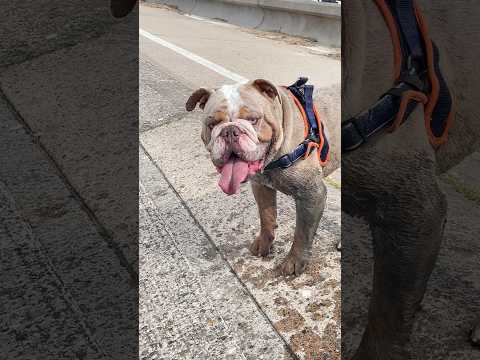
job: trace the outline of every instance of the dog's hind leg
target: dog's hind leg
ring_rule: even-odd
[[[406,347],[412,327],[415,313],[422,301],[429,277],[433,268],[439,251],[446,214],[446,200],[437,183],[433,171],[418,175],[419,182],[406,181],[397,182],[391,193],[378,200],[376,208],[370,220],[374,244],[374,274],[373,287],[368,316],[368,324],[354,359],[358,360],[389,359],[409,359]]]

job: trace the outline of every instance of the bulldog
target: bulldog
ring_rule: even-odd
[[[340,166],[340,110],[334,113],[316,98],[316,102],[330,145],[330,160],[323,168],[314,154],[286,169],[264,170],[269,163],[290,152],[304,140],[304,122],[300,111],[286,88],[276,86],[267,80],[259,79],[250,82],[223,86],[217,89],[201,88],[193,92],[186,103],[186,111],[193,111],[197,105],[205,112],[201,137],[220,175],[219,186],[228,195],[237,194],[242,183],[250,180],[260,217],[260,231],[250,246],[250,250],[253,255],[263,257],[269,254],[275,235],[277,212],[276,195],[278,191],[293,197],[296,205],[296,224],[292,246],[287,256],[276,270],[283,275],[301,275],[311,255],[312,242],[324,209],[327,191],[322,179]]]

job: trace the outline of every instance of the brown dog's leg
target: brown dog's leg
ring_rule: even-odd
[[[270,188],[253,181],[251,183],[254,196],[258,206],[260,218],[261,228],[259,234],[251,245],[250,248],[251,253],[256,256],[267,256],[269,252],[274,239],[275,233],[277,213],[276,194],[276,190]]]
[[[368,324],[354,359],[358,360],[409,359],[406,347],[413,324],[414,315],[421,302],[440,247],[446,213],[446,201],[433,176],[423,176],[425,182],[417,187],[409,184],[407,188],[390,194],[389,198],[380,200],[377,204],[375,213],[370,220],[374,244],[374,278],[372,295],[369,309]]]
[[[313,177],[307,176],[305,179],[307,183],[303,184],[305,191],[301,192],[301,198],[298,194],[295,198],[296,208],[296,224],[293,243],[289,253],[276,270],[284,276],[293,275],[299,275],[303,272],[305,267],[310,259],[311,255],[311,250],[313,239],[324,210],[327,191],[323,181],[312,181]]]

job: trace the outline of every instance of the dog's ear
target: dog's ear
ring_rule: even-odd
[[[266,80],[262,79],[258,79],[253,81],[253,86],[262,93],[267,95],[271,100],[273,100],[278,96],[279,96],[278,92],[275,86],[270,82]]]
[[[190,112],[194,110],[198,102],[200,108],[203,110],[209,98],[213,91],[203,88],[199,88],[199,89],[192,93],[186,103],[186,110]]]

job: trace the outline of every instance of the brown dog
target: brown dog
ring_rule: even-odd
[[[250,247],[252,254],[259,256],[265,256],[269,253],[275,234],[277,210],[276,205],[276,190],[294,197],[296,204],[296,226],[293,244],[287,257],[278,269],[284,275],[298,275],[302,273],[310,257],[312,242],[325,206],[326,188],[322,179],[337,168],[340,162],[339,130],[340,126],[339,111],[333,116],[321,110],[326,106],[318,106],[331,145],[330,160],[326,167],[322,168],[314,154],[287,169],[275,169],[264,171],[266,165],[283,155],[291,151],[304,140],[304,122],[301,113],[288,91],[265,80],[259,79],[243,84],[227,85],[215,90],[200,88],[191,95],[186,104],[186,109],[191,112],[198,104],[205,114],[201,137],[220,175],[219,187],[228,195],[238,193],[241,183],[251,180],[254,196],[259,209],[261,230]]]

